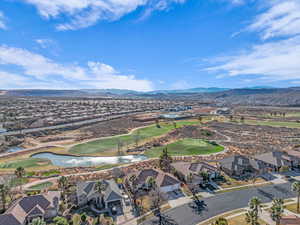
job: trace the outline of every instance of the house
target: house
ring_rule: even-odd
[[[121,208],[124,206],[124,201],[123,196],[120,189],[114,180],[103,180],[104,189],[102,195],[97,191],[96,185],[97,181],[79,182],[77,185],[76,196],[77,194],[77,202],[78,206],[84,206],[88,204],[94,205],[95,206],[99,209],[101,209],[105,211],[109,211],[111,209],[115,206],[117,206]]]
[[[292,169],[294,167],[298,167],[299,169],[300,163],[300,151],[292,150],[288,151],[285,153],[288,154],[290,157],[292,165]]]
[[[292,215],[293,216],[283,216],[281,219],[279,224],[282,225],[299,225],[300,223],[300,218],[296,216]]]
[[[176,176],[181,180],[188,182],[190,178],[193,184],[200,184],[203,182],[203,178],[201,175],[202,172],[204,172],[208,175],[208,179],[210,180],[216,178],[220,175],[218,168],[203,162],[194,163],[184,162],[178,162],[170,164],[175,171]]]
[[[30,223],[33,219],[38,218],[42,218],[46,220],[56,217],[58,214],[60,196],[60,192],[54,191],[56,192],[49,192],[46,194],[37,195],[21,198],[12,203],[12,204],[4,214],[0,215],[0,225],[26,225]]]
[[[154,178],[156,186],[160,189],[160,191],[165,193],[178,190],[180,187],[181,182],[171,174],[163,172],[164,171],[153,169],[145,169],[133,174],[132,174],[127,177],[128,181],[132,175],[135,175],[136,177],[134,184],[137,188],[138,189],[149,189],[147,180],[148,181],[150,177]]]
[[[220,169],[230,176],[240,176],[238,177],[251,175],[256,173],[260,173],[265,170],[264,164],[261,162],[254,159],[252,159],[246,156],[240,155],[236,155],[220,160],[219,165],[220,165]]]
[[[278,171],[283,167],[293,167],[294,158],[292,157],[288,154],[286,152],[274,151],[275,152],[270,152],[254,156],[253,159],[254,159],[262,163],[265,168],[267,168],[268,171]]]

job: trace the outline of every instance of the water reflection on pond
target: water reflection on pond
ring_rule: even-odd
[[[111,164],[128,163],[141,161],[147,159],[147,157],[143,155],[130,155],[126,156],[104,157],[97,157],[75,156],[61,155],[50,153],[40,153],[30,156],[33,158],[42,158],[51,160],[52,164],[56,166],[65,167],[91,166],[107,164]]]

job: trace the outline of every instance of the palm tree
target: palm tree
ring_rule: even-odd
[[[43,219],[39,218],[34,218],[36,219],[33,219],[31,223],[28,225],[46,225],[46,223]]]
[[[58,182],[58,186],[61,190],[62,195],[62,199],[65,200],[65,194],[67,193],[65,193],[68,187],[69,183],[68,178],[64,176],[63,176],[59,178]]]
[[[107,190],[106,189],[106,185],[103,181],[99,181],[97,182],[96,182],[95,186],[95,190],[99,193],[101,201],[101,207],[103,204],[103,191]]]
[[[255,211],[249,210],[248,211],[245,215],[246,215],[246,219],[245,217],[246,222],[252,225],[259,225],[258,220],[258,216]]]
[[[221,217],[219,218],[213,223],[211,224],[214,225],[228,225],[228,222],[225,218]]]
[[[261,212],[261,200],[259,198],[255,197],[253,197],[249,202],[249,209],[247,213],[246,214],[246,222],[252,225],[257,225],[258,223],[258,214],[260,210]]]
[[[261,211],[261,204],[262,204],[261,200],[257,197],[253,197],[250,201],[249,204],[249,208],[256,212],[258,214],[259,211]]]
[[[271,216],[272,220],[276,222],[276,225],[279,225],[280,223],[280,221],[282,217],[283,211],[284,213],[284,205],[283,207],[284,201],[281,199],[274,199],[273,202],[271,209]]]
[[[22,191],[22,179],[25,175],[25,170],[24,168],[20,166],[21,167],[17,167],[15,171],[15,174],[18,179],[20,183],[20,191]]]
[[[9,190],[8,186],[7,186],[4,184],[0,184],[0,193],[1,197],[2,205],[3,212],[5,212],[6,208],[6,199],[9,192]]]
[[[297,213],[299,213],[300,199],[300,182],[298,181],[297,181],[293,183],[292,186],[292,191],[293,191],[297,193]]]

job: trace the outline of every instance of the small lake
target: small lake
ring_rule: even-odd
[[[82,157],[76,156],[61,155],[50,153],[40,153],[30,156],[33,158],[40,158],[49,159],[52,163],[53,165],[63,167],[77,167],[81,166],[84,167],[100,165],[109,164],[113,164],[128,163],[137,162],[148,159],[146,156],[142,155],[130,155],[126,156],[104,157],[92,157],[80,156]]]

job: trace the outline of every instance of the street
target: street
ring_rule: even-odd
[[[216,194],[215,196],[203,199],[206,205],[206,208],[202,210],[196,210],[193,208],[191,202],[172,209],[168,211],[164,214],[170,222],[167,224],[190,225],[195,225],[201,222],[218,215],[232,210],[247,207],[249,201],[252,197],[256,196],[261,199],[263,203],[270,202],[274,198],[283,198],[283,199],[295,197],[297,195],[291,191],[291,183],[283,183],[285,184],[263,186],[263,187],[252,188],[236,191],[228,192],[220,194]],[[158,224],[157,218],[152,218],[143,223],[145,225]]]

